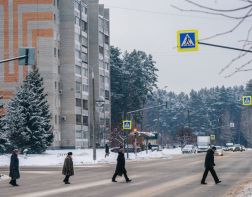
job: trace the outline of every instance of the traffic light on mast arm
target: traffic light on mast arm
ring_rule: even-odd
[[[4,104],[2,100],[3,98],[3,96],[0,96],[0,109],[3,108]]]

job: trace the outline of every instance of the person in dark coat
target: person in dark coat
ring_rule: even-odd
[[[9,177],[11,177],[11,181],[8,183],[11,184],[13,186],[20,186],[16,183],[16,179],[19,179],[20,178],[19,167],[18,151],[18,149],[17,149],[13,150],[13,151],[10,162],[10,168]]]
[[[73,162],[72,157],[72,152],[68,152],[67,157],[65,159],[62,171],[62,174],[65,175],[65,179],[62,181],[66,183],[64,184],[70,184],[69,180],[70,176],[73,176],[74,174]]]
[[[105,146],[105,159],[108,155],[109,157],[109,147],[107,143]]]
[[[117,164],[115,172],[112,178],[112,182],[117,182],[116,179],[117,175],[122,176],[122,174],[124,175],[126,182],[130,182],[132,181],[128,178],[126,169],[125,168],[125,163],[124,150],[122,145],[121,144],[119,151],[118,150]]]
[[[216,147],[211,147],[213,148],[210,148],[207,152],[205,159],[205,169],[201,182],[201,184],[208,184],[205,181],[209,171],[210,171],[213,177],[216,184],[220,183],[221,182],[218,177],[214,169],[215,164],[214,161],[214,153],[216,149]]]

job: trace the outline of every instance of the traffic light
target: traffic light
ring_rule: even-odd
[[[26,56],[23,58],[19,59],[19,65],[35,65],[35,49],[33,48],[19,48],[19,56]]]
[[[0,109],[3,108],[4,104],[2,100],[3,98],[3,96],[0,96]]]
[[[167,109],[168,107],[168,101],[166,101],[165,106]]]

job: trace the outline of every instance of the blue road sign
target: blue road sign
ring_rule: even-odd
[[[179,30],[181,31],[177,31],[177,39],[178,51],[180,52],[193,51],[197,51],[198,49],[198,31],[196,30]]]
[[[127,130],[131,130],[132,126],[132,121],[128,120],[124,120],[126,121],[123,121],[123,129]]]

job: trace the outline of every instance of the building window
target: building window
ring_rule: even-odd
[[[88,110],[88,100],[83,100],[83,108],[84,110]]]
[[[88,116],[83,116],[83,125],[88,126]]]
[[[87,48],[88,44],[87,38],[83,36],[81,36],[81,45]]]
[[[80,130],[76,130],[76,138],[78,139],[82,139],[82,131]]]
[[[103,63],[105,64],[104,68],[105,66],[105,69],[109,70],[109,63],[105,63],[107,62]]]
[[[82,116],[80,115],[76,115],[76,123],[77,125],[81,125],[82,123]]]
[[[77,65],[75,65],[75,73],[79,75],[81,75],[81,67]]]
[[[76,98],[76,105],[77,107],[81,107],[81,103],[82,105],[81,100],[81,99]]]
[[[88,62],[88,57],[86,53],[81,53],[81,60],[86,63]]]
[[[83,76],[89,77],[88,76],[88,69],[87,68],[83,68]]]
[[[75,7],[78,11],[79,10],[80,4],[76,1],[74,1],[74,9]]]
[[[109,127],[110,125],[110,119],[108,118],[106,118],[106,127]]]
[[[104,43],[104,36],[100,31],[99,33],[99,42],[100,44]]]
[[[76,15],[75,18],[75,24],[79,26],[80,26],[80,17],[79,19]]]
[[[104,118],[100,118],[100,125],[104,125],[105,123],[105,119]]]
[[[79,50],[75,50],[75,57],[79,58],[80,60],[81,58],[81,52]]]
[[[84,21],[81,20],[80,24],[81,30],[87,33],[88,27],[88,23]]]
[[[109,100],[110,95],[109,97],[109,91],[107,90],[105,90],[105,99],[108,100]]]
[[[109,45],[109,36],[105,35],[104,38],[105,36],[105,44]]]
[[[109,84],[110,80],[109,82],[109,77],[105,76],[105,83],[108,84]]]
[[[100,82],[102,85],[105,81],[105,77],[101,75],[100,76]]]
[[[103,55],[104,53],[104,48],[100,46],[99,47],[99,53]]]
[[[77,33],[75,33],[75,40],[76,42],[80,42],[80,35]]]
[[[57,57],[57,50],[58,49],[54,48],[54,57]]]
[[[110,111],[110,104],[105,104],[104,107],[105,112],[106,111]]]
[[[88,85],[84,84],[82,84],[83,86],[83,92],[88,92]]]
[[[76,93],[81,93],[81,83],[77,82],[76,83]]]

